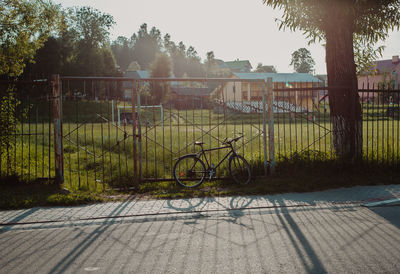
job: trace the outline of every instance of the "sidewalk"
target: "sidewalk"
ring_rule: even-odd
[[[20,210],[14,210],[0,211],[0,231],[8,228],[25,225],[37,227],[43,227],[51,224],[60,223],[90,221],[103,221],[108,219],[135,218],[156,218],[161,216],[165,217],[176,215],[227,212],[251,209],[261,209],[291,207],[300,207],[311,206],[315,207],[339,205],[347,205],[358,206],[365,203],[396,198],[400,198],[400,185],[384,185],[382,186],[361,186],[349,188],[342,188],[318,192],[302,193],[290,193],[273,195],[251,196],[217,197],[197,198],[166,200],[149,200],[133,198],[127,201],[67,207],[58,207],[46,208],[42,207]]]

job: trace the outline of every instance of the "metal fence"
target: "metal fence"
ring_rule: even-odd
[[[48,80],[37,80],[35,81],[0,81],[1,123],[1,130],[0,134],[2,147],[0,151],[0,176],[17,176],[27,181],[36,180],[51,180],[55,179],[54,152],[53,99],[52,89]]]
[[[16,174],[31,179],[45,177],[63,179],[66,185],[72,188],[104,190],[109,187],[127,187],[146,181],[164,181],[173,179],[172,172],[176,157],[195,152],[198,148],[193,144],[197,141],[204,142],[205,149],[220,146],[223,139],[244,135],[235,148],[249,161],[255,175],[264,175],[268,166],[274,168],[275,163],[296,156],[310,161],[336,159],[332,144],[332,128],[327,87],[321,87],[316,83],[274,83],[260,79],[143,79],[80,77],[61,77],[59,81],[54,77],[52,90],[47,82],[25,82],[27,88],[17,90],[22,105],[16,110],[20,121],[10,146],[2,150],[0,171],[2,175]],[[400,114],[399,89],[359,89],[363,113],[363,152],[365,160],[389,164],[399,164],[399,120]],[[207,156],[209,161],[216,162],[224,156],[223,151],[212,151]],[[226,178],[227,166],[223,164],[217,174],[217,178]]]
[[[240,80],[234,82],[230,79],[155,79],[128,80],[124,78],[92,78],[62,77],[63,106],[64,176],[66,183],[74,187],[101,188],[130,186],[141,181],[160,181],[173,180],[172,171],[176,157],[197,151],[194,142],[199,141],[205,142],[205,147],[219,147],[224,139],[244,134],[245,138],[236,147],[249,161],[256,171],[260,164],[262,170],[266,151],[266,137],[263,133],[267,110],[260,105],[261,111],[246,113],[237,108],[244,101],[232,100],[228,103],[224,97],[223,89],[240,84]],[[222,151],[217,151],[207,155],[212,162],[222,159]],[[223,164],[216,176],[223,179],[227,172],[227,166]],[[264,80],[253,80],[254,83],[264,83]],[[159,97],[152,96],[155,92],[159,92]]]

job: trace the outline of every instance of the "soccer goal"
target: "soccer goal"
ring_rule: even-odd
[[[132,106],[118,106],[117,109],[118,126],[122,125],[121,124],[121,123],[132,124]],[[159,105],[140,106],[135,108],[139,108],[138,109],[139,114],[141,109],[152,108],[159,108],[160,110],[160,119],[162,127],[164,126],[164,112],[163,107],[161,104]],[[124,109],[128,110],[130,111],[124,111]]]

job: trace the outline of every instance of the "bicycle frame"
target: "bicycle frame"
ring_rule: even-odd
[[[206,149],[205,150],[201,144],[201,151],[196,154],[197,158],[201,158],[202,155],[204,155],[203,159],[204,158],[207,165],[207,170],[216,169],[231,155],[236,155],[236,151],[234,149],[232,144],[229,144],[229,145],[221,147]],[[227,149],[225,148],[230,148],[230,150],[223,158],[215,167],[211,167],[211,166],[207,158],[206,153],[207,152],[218,150]]]

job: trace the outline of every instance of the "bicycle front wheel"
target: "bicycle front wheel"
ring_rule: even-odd
[[[205,166],[202,160],[194,155],[188,155],[180,158],[178,160],[175,164],[174,169],[174,177],[177,183],[185,187],[192,188],[197,186],[201,184],[205,178],[206,172]]]
[[[248,163],[242,156],[238,155],[232,155],[229,160],[229,168],[230,174],[234,180],[236,182],[240,184],[248,184],[251,180],[251,171],[250,166]]]

